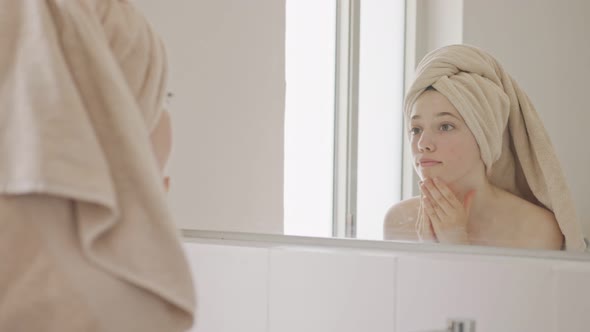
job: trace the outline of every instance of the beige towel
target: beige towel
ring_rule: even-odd
[[[529,98],[511,77],[494,58],[479,48],[465,45],[452,45],[435,50],[426,55],[418,66],[415,81],[407,92],[403,111],[409,116],[413,105],[424,89],[431,85],[446,97],[457,109],[476,138],[487,173],[492,183],[529,201],[545,207],[553,212],[565,237],[567,250],[585,250],[585,244],[569,189],[548,135],[538,115]]]
[[[120,0],[0,0],[0,331],[183,331],[191,326],[194,307],[194,296],[190,273],[166,205],[161,179],[149,140],[150,131],[157,123],[165,90],[166,61],[162,44],[144,19],[129,2]]]

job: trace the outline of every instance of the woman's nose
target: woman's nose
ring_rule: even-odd
[[[427,151],[432,153],[435,149],[435,145],[432,139],[428,133],[424,132],[420,135],[417,146],[419,151],[422,152]]]

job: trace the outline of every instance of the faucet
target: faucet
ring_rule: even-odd
[[[455,320],[452,319],[448,321],[448,326],[447,331],[450,332],[475,332],[475,321],[473,320],[459,320],[455,319]]]
[[[449,319],[447,329],[443,330],[439,330],[423,331],[421,332],[476,332],[475,327],[475,322],[474,320],[466,319]]]

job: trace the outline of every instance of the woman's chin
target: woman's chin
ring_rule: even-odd
[[[445,172],[438,172],[427,170],[420,173],[419,172],[420,178],[423,181],[427,179],[432,179],[436,177],[437,178],[443,182],[447,184],[450,184],[456,181],[456,179],[454,179],[450,176],[449,175],[444,173]]]
[[[423,169],[419,172],[421,180],[429,179],[430,178],[439,177],[441,176],[440,172],[436,172],[435,170],[428,168],[424,169]]]

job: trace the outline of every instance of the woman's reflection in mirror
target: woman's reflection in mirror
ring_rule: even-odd
[[[464,45],[453,45],[438,49],[427,55],[418,67],[416,78],[405,97],[404,109],[414,168],[420,178],[420,195],[394,204],[386,214],[384,225],[384,239],[395,240],[481,245],[518,248],[583,250],[585,245],[567,185],[545,130],[534,108],[526,95],[495,59],[481,49]]]

